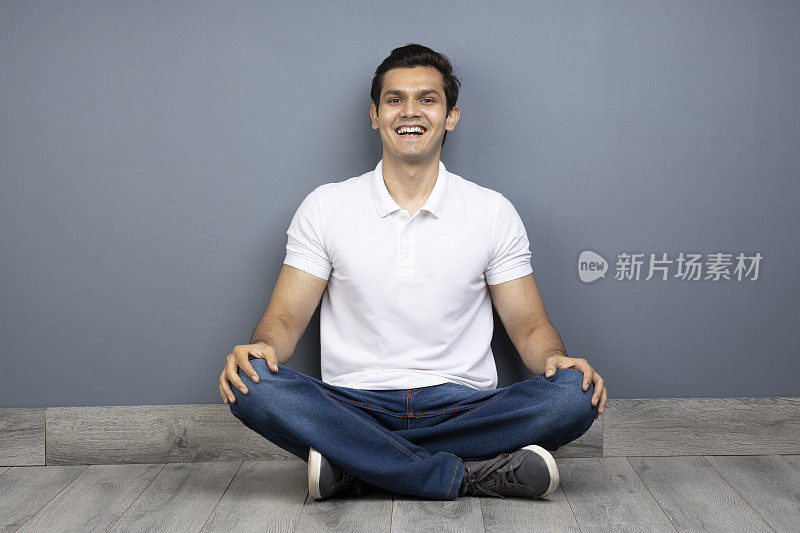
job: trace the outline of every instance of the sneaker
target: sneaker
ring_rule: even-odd
[[[310,447],[308,459],[308,475],[309,495],[316,500],[324,499],[336,494],[354,496],[362,494],[365,490],[365,485],[362,481],[343,469],[328,460],[320,453],[312,447]]]
[[[559,472],[553,456],[545,449],[537,445],[529,445],[513,452],[501,454],[491,459],[472,461],[464,461],[464,474],[458,495],[494,496],[503,498],[509,496],[532,498],[539,498],[547,496],[556,490],[559,484]]]

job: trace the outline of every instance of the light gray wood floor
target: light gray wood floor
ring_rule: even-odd
[[[561,479],[560,488],[547,499],[512,499],[465,497],[446,502],[387,494],[314,501],[308,497],[306,463],[298,459],[269,461],[260,460],[172,463],[0,467],[0,531],[438,531],[678,531],[797,531],[800,523],[800,455],[687,455],[660,457],[591,457],[557,458]]]

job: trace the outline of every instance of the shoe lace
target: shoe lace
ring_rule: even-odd
[[[512,454],[508,453],[503,453],[494,458],[482,461],[473,467],[470,467],[465,470],[465,476],[467,476],[466,487],[466,493],[472,495],[483,495],[504,498],[505,496],[493,490],[503,486],[512,485],[518,485],[519,482],[511,465],[509,464],[512,458]]]

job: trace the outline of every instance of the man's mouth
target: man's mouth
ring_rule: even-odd
[[[424,135],[427,131],[427,129],[421,126],[402,126],[394,130],[396,134],[407,139],[415,139],[419,138]]]

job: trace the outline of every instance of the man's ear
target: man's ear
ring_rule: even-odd
[[[446,128],[448,131],[452,131],[457,123],[460,117],[460,109],[457,105],[453,107],[448,115],[446,123]]]
[[[371,127],[376,130],[379,129],[378,116],[377,109],[374,103],[373,102],[370,106]]]

